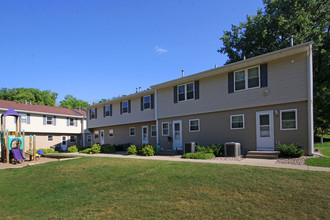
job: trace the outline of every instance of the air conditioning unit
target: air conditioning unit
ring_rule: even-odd
[[[237,157],[241,155],[241,147],[240,143],[232,142],[228,142],[226,143],[225,144],[224,150],[225,152],[225,156],[228,157]]]
[[[195,142],[186,142],[184,145],[184,152],[183,152],[184,154],[189,153],[194,153],[195,151]]]

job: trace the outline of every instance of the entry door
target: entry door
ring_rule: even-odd
[[[173,121],[173,149],[176,150],[174,149],[182,150],[182,121],[180,120],[178,121]]]
[[[104,130],[100,130],[100,145],[104,145]]]
[[[264,151],[273,151],[274,149],[274,135],[273,116],[273,110],[268,111],[256,112],[256,120],[257,146],[257,150]]]
[[[67,137],[65,136],[61,136],[61,149],[64,151],[68,150],[67,149]]]
[[[142,126],[142,144],[148,144],[149,137],[148,132],[148,126]]]

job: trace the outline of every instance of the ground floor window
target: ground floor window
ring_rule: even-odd
[[[189,121],[189,132],[196,132],[200,131],[200,120],[198,119],[192,119],[190,120]]]
[[[114,130],[113,129],[109,129],[109,136],[112,137],[114,136]]]
[[[48,135],[48,141],[53,141],[53,136],[52,135]]]
[[[151,128],[151,135],[152,137],[156,137],[157,135],[156,125],[152,125]]]
[[[87,135],[87,142],[91,142],[92,135],[91,137],[91,135]]]
[[[130,127],[129,130],[129,136],[135,136],[135,127]]]
[[[287,110],[281,110],[280,113],[281,126],[281,130],[296,130],[297,128],[297,109],[291,109]]]
[[[245,127],[244,124],[244,114],[241,114],[237,115],[231,115],[230,118],[231,129],[243,129]]]
[[[70,136],[70,143],[75,143],[76,141],[76,136]]]
[[[169,122],[163,122],[162,125],[162,135],[164,136],[168,136],[169,134]]]
[[[94,135],[94,139],[97,140],[99,139],[99,131],[95,131]]]

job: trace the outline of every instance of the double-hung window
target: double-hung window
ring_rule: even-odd
[[[25,114],[21,114],[21,123],[27,123],[27,115]]]
[[[152,125],[151,128],[151,137],[156,137],[157,135],[156,125]]]
[[[169,136],[169,122],[163,122],[162,125],[162,135],[165,136]]]
[[[122,112],[124,113],[128,113],[128,101],[124,101],[123,103],[122,101]]]
[[[68,119],[70,120],[70,126],[74,126],[75,125],[74,120],[76,119],[73,118]]]
[[[110,106],[108,105],[107,106],[106,105],[104,109],[105,111],[105,116],[110,116]]]
[[[189,132],[199,132],[200,130],[200,120],[198,119],[192,119],[190,120],[189,121]]]
[[[53,141],[53,136],[52,135],[48,135],[48,141]]]
[[[87,135],[87,142],[91,142],[92,137],[90,136],[92,135]]]
[[[148,96],[143,97],[143,108],[146,109],[150,109],[151,107],[151,99],[150,95]]]
[[[231,115],[230,117],[230,121],[231,129],[243,129],[244,127],[244,114],[241,114],[237,115]]]
[[[53,123],[53,116],[47,116],[47,123],[45,124],[49,125],[52,125]]]
[[[260,74],[259,67],[255,67],[251,68],[235,72],[234,76],[235,86],[235,91],[246,90],[246,89],[255,88],[260,86]]]
[[[280,113],[281,126],[281,130],[296,130],[297,128],[297,109],[291,109],[287,110],[281,110]]]
[[[113,137],[114,135],[114,130],[113,129],[109,129],[109,137]]]
[[[129,136],[135,136],[135,127],[130,127],[129,130]]]
[[[181,101],[194,99],[194,93],[195,89],[194,87],[194,83],[191,83],[187,84],[178,86],[178,101]]]
[[[99,131],[95,131],[94,136],[95,141],[96,140],[99,139]]]
[[[95,115],[95,109],[91,109],[90,112],[91,119],[97,118],[95,117],[96,113]]]

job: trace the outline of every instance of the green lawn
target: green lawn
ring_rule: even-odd
[[[323,157],[321,158],[310,158],[306,160],[306,165],[311,166],[327,167],[330,167],[330,158],[328,157]]]
[[[322,143],[324,144],[319,143],[315,143],[314,145],[314,149],[315,148],[319,149],[321,153],[325,156],[329,156],[330,158],[330,143],[329,141],[327,142]]]
[[[89,218],[93,219],[104,218],[127,219],[133,218],[172,219],[329,219],[330,183],[330,173],[285,169],[266,168],[235,165],[211,164],[127,159],[86,157],[84,158],[50,163],[16,169],[0,170],[0,215],[2,219],[74,219]]]

